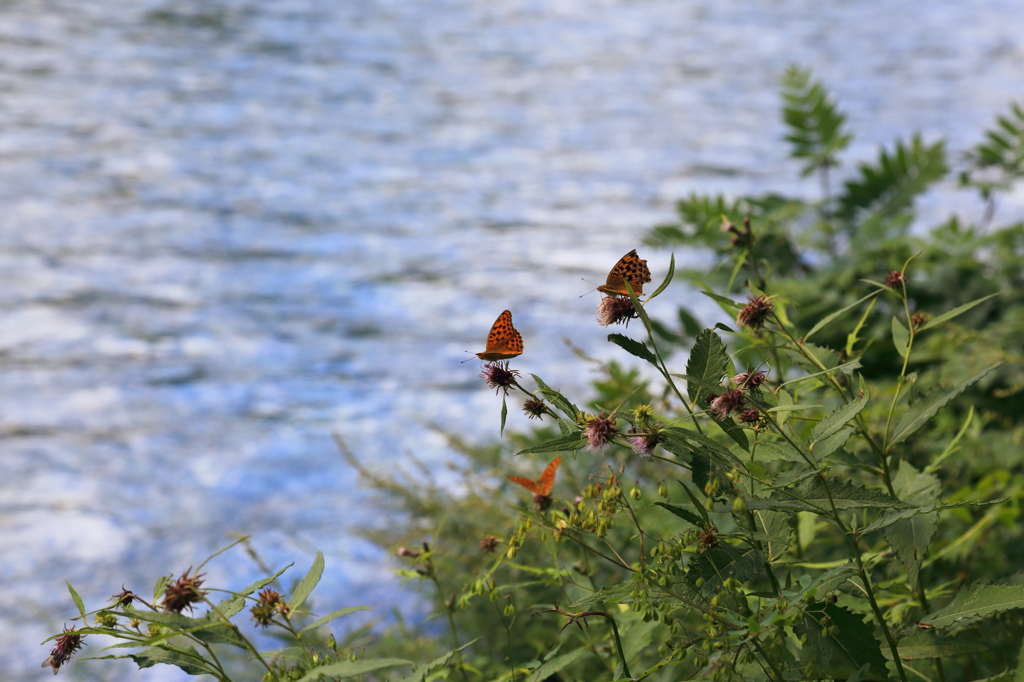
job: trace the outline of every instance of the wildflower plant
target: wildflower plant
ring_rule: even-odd
[[[793,68],[783,78],[784,113],[792,157],[821,184],[821,199],[692,196],[679,202],[679,223],[651,229],[647,245],[702,247],[716,254],[718,266],[686,277],[721,308],[721,323],[700,326],[690,310],[668,303],[678,284],[674,256],[655,291],[642,297],[626,272],[598,305],[597,324],[638,323],[606,337],[623,355],[604,367],[595,401],[568,396],[502,358],[483,367],[484,384],[501,395],[501,443],[473,447],[451,429],[448,442],[463,455],[464,493],[431,482],[429,470],[373,472],[338,441],[346,458],[406,522],[363,532],[381,545],[398,548],[399,576],[422,590],[446,625],[378,637],[367,660],[308,645],[311,632],[346,609],[302,627],[295,625],[323,563],[286,599],[266,579],[215,603],[199,569],[158,583],[151,606],[125,589],[89,623],[75,592],[84,627],[60,633],[47,665],[62,666],[85,637],[106,633],[143,648],[138,665],[165,662],[228,680],[209,647],[227,645],[249,650],[264,667],[264,679],[399,678],[411,661],[438,656],[407,678],[473,681],[626,680],[1008,680],[1021,678],[1024,542],[1018,516],[1024,496],[1024,222],[985,232],[953,218],[922,238],[910,234],[914,199],[950,171],[943,142],[901,141],[835,188],[835,174],[852,136],[835,102],[807,71]],[[1016,144],[1024,137],[1016,106],[998,134],[966,157],[961,181],[988,201],[1024,174]],[[279,627],[297,642],[279,662],[254,647],[230,620],[251,603],[252,628]],[[534,431],[505,435],[508,396],[519,397]],[[529,495],[539,463],[548,462],[542,502]],[[630,363],[650,366],[647,383]],[[196,618],[180,612],[205,606],[210,610]],[[996,168],[999,182],[981,179]]]

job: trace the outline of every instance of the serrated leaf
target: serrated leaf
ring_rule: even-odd
[[[783,79],[783,119],[788,128],[785,139],[792,144],[790,152],[791,157],[806,160],[800,174],[805,176],[819,169],[837,165],[837,154],[850,143],[853,137],[842,129],[846,116],[840,113],[821,82],[812,82],[810,71],[793,66],[787,69]]]
[[[812,430],[810,438],[809,448],[814,454],[816,444],[840,432],[846,424],[856,417],[864,408],[870,398],[866,395],[838,408],[824,417]]]
[[[847,363],[842,364],[838,364],[826,370],[813,372],[786,382],[782,386],[788,386],[796,384],[816,378],[820,376],[831,374],[837,372],[841,372],[845,374],[850,374],[856,369],[861,368],[861,362],[858,358]]]
[[[590,653],[589,648],[580,648],[566,654],[560,655],[546,662],[535,670],[528,678],[528,682],[538,682],[542,680],[546,680],[560,671],[571,665],[584,656]]]
[[[389,658],[371,659],[352,661],[341,661],[314,668],[296,682],[311,682],[325,676],[330,677],[355,677],[375,671],[398,666],[412,665],[413,662],[405,659]]]
[[[895,347],[900,356],[906,358],[910,340],[909,330],[899,321],[897,317],[893,316],[891,323],[893,339]]]
[[[664,508],[671,512],[673,514],[695,525],[702,526],[704,525],[703,519],[698,515],[682,507],[662,502],[656,502],[655,504]]]
[[[932,632],[921,632],[901,639],[898,644],[898,651],[901,658],[906,661],[923,659],[942,658],[979,652],[988,651],[990,647],[983,642],[960,638],[943,638]],[[882,650],[888,659],[891,655],[887,650]]]
[[[999,295],[1004,292],[997,292],[981,298],[958,307],[934,318],[921,325],[918,331],[924,331],[956,317],[985,301],[995,296]]]
[[[160,576],[157,580],[154,586],[153,599],[155,601],[165,592],[167,587],[172,583],[171,577],[167,576]]]
[[[629,353],[654,365],[657,366],[657,361],[655,356],[645,344],[618,333],[608,334],[607,339]]]
[[[982,370],[967,380],[955,387],[947,389],[936,388],[920,398],[914,405],[908,407],[906,412],[895,429],[886,447],[900,443],[923,426],[941,408],[971,385],[977,382],[1002,365],[1001,361]]]
[[[868,211],[878,218],[891,218],[910,208],[916,197],[926,191],[930,185],[944,177],[948,171],[944,142],[940,141],[932,145],[926,145],[919,135],[915,135],[909,143],[897,142],[892,151],[881,149],[876,165],[860,164],[859,177],[845,183],[844,193],[838,198],[837,217],[844,220],[852,220],[862,211]],[[871,227],[862,226],[870,235]]]
[[[318,619],[312,623],[304,627],[300,630],[300,634],[317,628],[333,620],[352,613],[360,611],[369,610],[370,606],[356,606],[337,610],[330,613]]]
[[[789,443],[763,440],[757,442],[758,447],[755,451],[755,459],[762,461],[786,461],[804,464],[809,460],[795,449]]]
[[[1006,496],[982,502],[964,501],[953,503],[940,503],[919,507],[908,506],[908,507],[887,512],[881,517],[867,526],[859,530],[861,535],[885,528],[903,519],[909,518],[918,514],[964,507],[980,507],[1000,504],[1010,498]]]
[[[293,663],[299,663],[305,661],[308,653],[301,647],[289,647],[284,649],[272,650],[260,652],[260,656],[266,660],[270,661],[276,659]]]
[[[318,551],[310,570],[300,582],[288,602],[289,606],[292,611],[296,611],[305,601],[319,582],[324,568],[324,559],[322,553]]]
[[[781,428],[789,418],[789,413],[782,410],[793,406],[794,402],[791,394],[781,387],[777,391],[778,406],[772,409],[778,409],[781,413],[775,418]]]
[[[913,506],[880,491],[871,490],[854,484],[848,480],[828,479],[828,485],[819,477],[815,476],[804,481],[794,488],[783,490],[776,490],[769,499],[750,498],[746,500],[749,509],[767,509],[777,511],[808,511],[826,515],[832,515],[832,504],[839,511],[864,508],[908,508]]]
[[[792,533],[789,523],[790,515],[766,510],[755,510],[752,514],[756,530],[753,534],[761,543],[769,562],[774,561],[778,556],[782,555],[791,544],[790,540]]]
[[[818,441],[814,446],[813,452],[816,458],[820,461],[824,461],[843,447],[849,440],[856,430],[853,426],[848,425],[842,428],[837,432],[829,436]]]
[[[962,587],[950,604],[920,619],[921,623],[939,629],[945,628],[964,620],[986,617],[1004,611],[1024,607],[1024,585],[1019,584],[1019,578],[1012,584],[995,585],[973,584]]]
[[[837,605],[817,604],[805,611],[799,627],[795,628],[798,634],[807,634],[808,644],[801,652],[801,659],[805,666],[811,665],[819,675],[845,679],[868,663],[871,673],[887,680],[886,661],[881,652],[880,642],[875,638],[873,627],[864,622],[864,617],[853,613]],[[838,633],[825,635],[824,628],[826,622],[838,628]]]
[[[752,547],[739,548],[727,543],[721,543],[692,559],[686,574],[686,582],[700,592],[706,594],[719,591],[724,581],[731,578],[744,582],[759,575],[764,561],[764,556]]]
[[[717,421],[717,423],[727,435],[735,441],[743,450],[748,452],[750,448],[749,441],[742,427],[732,418],[728,418]]]
[[[679,427],[668,427],[661,431],[662,435],[687,447],[709,456],[730,469],[740,463],[736,456],[721,444],[699,433]]]
[[[885,536],[908,574],[908,585],[912,591],[917,589],[919,571],[938,526],[938,513],[934,511],[925,513],[918,513],[909,518],[899,520],[885,529]],[[937,476],[919,471],[904,460],[893,478],[893,486],[900,500],[920,506],[933,505],[939,503],[941,484]]]
[[[610,603],[612,604],[621,603],[621,600],[631,594],[634,588],[635,584],[631,578],[627,580],[609,585],[606,585],[575,602],[571,604],[568,608],[574,611],[581,610],[594,605]]]
[[[554,439],[522,450],[516,453],[516,455],[539,453],[571,451],[576,451],[587,445],[579,431],[569,436]]]

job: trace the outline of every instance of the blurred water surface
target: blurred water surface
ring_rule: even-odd
[[[39,641],[74,613],[63,580],[73,582],[91,605],[126,586],[144,594],[157,574],[179,573],[224,543],[226,531],[256,534],[255,545],[274,566],[297,560],[304,571],[317,547],[327,554],[325,607],[394,603],[396,582],[380,576],[380,556],[345,532],[356,524],[384,522],[367,506],[329,437],[337,429],[362,460],[386,467],[413,453],[438,468],[449,455],[430,421],[477,438],[497,436],[499,400],[483,387],[464,350],[479,350],[497,312],[512,307],[528,348],[519,365],[574,393],[590,379],[559,340],[564,336],[594,355],[605,356],[604,331],[592,323],[596,294],[579,299],[631,247],[648,226],[671,219],[673,200],[691,191],[782,191],[814,196],[814,183],[798,184],[782,143],[777,82],[786,64],[809,65],[836,93],[858,138],[851,157],[872,159],[876,146],[917,130],[964,150],[1011,100],[1024,97],[1024,3],[1008,0],[895,4],[882,0],[823,3],[810,0],[341,0],[166,0],[129,3],[94,0],[9,0],[0,4],[0,491],[0,669],[22,680],[49,678]],[[184,679],[173,669],[128,675],[129,668],[90,663],[62,672],[90,679]],[[236,551],[210,566],[210,583],[245,585],[257,570]],[[930,194],[923,206],[926,217],[957,210],[973,221],[981,209],[963,194]],[[658,282],[669,255],[641,248]],[[688,292],[680,286],[662,299],[666,315]],[[1020,210],[1019,194],[1003,210]],[[511,429],[525,421],[512,409]]]

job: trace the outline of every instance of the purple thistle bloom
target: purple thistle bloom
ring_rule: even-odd
[[[488,387],[498,390],[504,390],[506,395],[519,375],[519,371],[509,369],[509,365],[508,361],[497,361],[485,365],[482,372],[479,376],[486,380]]]
[[[744,396],[742,390],[738,389],[730,389],[724,394],[715,397],[709,401],[709,413],[719,419],[725,419],[730,412],[737,410],[744,405]]]
[[[68,662],[73,654],[85,644],[81,641],[84,636],[75,632],[75,628],[73,625],[70,629],[65,627],[63,635],[57,638],[55,645],[52,649],[48,658],[42,663],[41,667],[51,667],[55,675],[59,670],[59,668]]]
[[[653,452],[659,441],[657,434],[653,433],[647,433],[643,434],[628,435],[627,439],[636,453],[642,458],[646,460],[652,460]]]

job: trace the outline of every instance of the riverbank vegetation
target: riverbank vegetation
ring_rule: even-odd
[[[1001,222],[999,199],[1019,187],[1024,171],[1024,108],[1011,104],[974,148],[960,154],[918,136],[895,142],[853,170],[842,165],[854,133],[825,87],[796,67],[783,77],[783,111],[790,154],[822,188],[814,201],[770,193],[746,197],[692,195],[678,202],[678,222],[652,228],[636,248],[698,249],[708,255],[708,269],[653,272],[650,286],[637,262],[611,276],[597,314],[621,358],[601,366],[590,396],[569,396],[517,368],[515,357],[486,364],[481,380],[496,392],[495,411],[526,410],[538,426],[480,447],[460,439],[458,423],[438,426],[462,457],[454,466],[465,483],[456,490],[438,484],[412,460],[404,471],[376,471],[340,445],[394,522],[364,535],[396,555],[396,570],[436,614],[422,623],[346,629],[344,618],[356,608],[309,614],[309,599],[324,568],[322,556],[293,588],[280,574],[216,597],[198,568],[160,581],[144,596],[126,590],[99,609],[88,610],[71,590],[80,613],[74,626],[55,636],[47,662],[56,672],[88,640],[110,635],[117,644],[92,656],[121,656],[144,668],[160,663],[219,679],[312,680],[316,679],[501,680],[1013,680],[1024,640],[1024,546],[1019,515],[1024,492],[1024,222]],[[915,201],[930,190],[951,190],[955,184],[983,200],[976,220],[953,215],[937,226],[915,223]],[[679,292],[709,296],[721,310],[720,321],[698,319]],[[250,637],[254,624],[282,634],[282,646],[261,652]],[[580,356],[581,372],[595,362]]]

